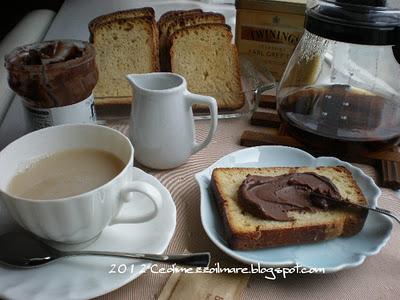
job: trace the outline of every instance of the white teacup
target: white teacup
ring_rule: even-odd
[[[24,228],[45,239],[65,243],[79,243],[88,241],[99,235],[106,226],[121,223],[139,223],[147,221],[155,217],[160,209],[162,202],[161,196],[157,189],[148,183],[140,181],[134,181],[132,174],[134,150],[128,138],[119,132],[104,126],[84,124],[76,124],[74,125],[64,125],[46,128],[26,135],[12,143],[0,152],[0,201],[2,200],[15,220]],[[33,161],[45,156],[70,149],[95,149],[102,150],[112,153],[124,163],[124,168],[118,175],[103,185],[91,191],[78,195],[60,199],[48,200],[32,200],[20,198],[10,194],[7,189],[10,182],[15,175]],[[154,209],[140,216],[121,217],[118,213],[125,202],[131,201],[130,192],[140,192],[147,196],[154,203]]]

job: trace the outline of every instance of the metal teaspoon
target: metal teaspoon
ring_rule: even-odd
[[[28,268],[37,267],[46,264],[63,257],[72,256],[107,256],[147,260],[171,264],[175,263],[181,265],[200,267],[207,267],[210,261],[210,252],[188,254],[170,255],[145,254],[141,253],[126,253],[102,251],[61,251],[49,246],[38,238],[27,232],[10,232],[0,236],[0,263],[10,266],[21,268]]]
[[[368,206],[361,205],[347,201],[340,200],[335,198],[331,197],[315,192],[311,192],[310,195],[310,199],[313,204],[317,206],[325,209],[331,206],[336,207],[341,207],[354,208],[361,209],[365,211],[371,210],[388,216],[392,218],[398,222],[400,225],[400,218],[398,217],[392,212],[388,210],[382,208],[376,207],[375,208]]]

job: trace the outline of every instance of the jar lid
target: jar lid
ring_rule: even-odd
[[[391,45],[400,44],[400,1],[396,0],[310,0],[307,6],[306,12],[305,29],[317,35],[328,39],[351,43],[371,45]]]
[[[10,88],[23,98],[31,107],[40,108],[48,108],[65,106],[82,101],[90,96],[98,80],[98,71],[95,59],[95,49],[93,45],[87,42],[78,40],[52,40],[21,46],[15,49],[5,56],[5,66],[8,71],[8,81]]]

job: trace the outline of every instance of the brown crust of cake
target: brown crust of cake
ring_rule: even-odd
[[[145,7],[141,8],[131,9],[118,11],[111,13],[102,15],[95,18],[89,22],[88,27],[89,31],[91,35],[90,35],[92,38],[92,33],[93,29],[96,25],[104,22],[127,17],[127,13],[132,15],[128,17],[135,17],[148,16],[150,17],[155,18],[155,13],[153,8],[149,7]]]
[[[175,19],[168,25],[167,32],[167,36],[169,36],[173,33],[172,31],[174,26],[194,26],[192,25],[184,25],[190,22],[194,22],[198,19],[207,19],[207,23],[211,24],[215,23],[220,24],[225,24],[225,16],[219,13],[208,12],[204,12],[204,13],[185,15],[180,16]]]
[[[131,105],[132,103],[132,97],[97,97],[99,98],[95,98],[94,102],[96,107],[99,106],[103,107],[114,105]]]
[[[217,205],[219,214],[222,220],[225,236],[228,243],[231,248],[239,250],[248,250],[271,247],[309,243],[332,239],[341,236],[351,236],[360,232],[365,222],[367,215],[366,211],[358,211],[356,217],[352,214],[347,215],[344,220],[341,218],[332,222],[318,225],[314,225],[292,228],[283,228],[253,231],[249,232],[237,232],[232,225],[227,210],[227,201],[219,191],[218,184],[214,172],[219,169],[214,169],[211,180],[210,187]],[[350,173],[353,188],[357,190],[357,194],[364,199],[365,204],[366,200],[351,174],[346,168],[339,166],[332,168],[340,172],[345,172],[348,176]],[[243,168],[228,168],[231,172],[243,171]],[[298,168],[290,168],[289,173],[295,173]],[[264,168],[267,169],[283,169],[276,166],[276,168]],[[226,170],[227,168],[220,168]]]
[[[204,24],[199,24],[186,27],[176,31],[169,38],[169,39],[173,44],[173,40],[187,33],[189,30],[198,29],[202,30],[207,29],[212,29],[212,27],[223,27],[227,30],[228,36],[227,34],[227,39],[232,40],[232,34],[230,26],[226,24],[214,23],[202,23]]]
[[[171,19],[173,19],[180,16],[185,15],[198,13],[202,13],[203,12],[202,9],[193,9],[189,10],[172,10],[167,12],[160,16],[159,20],[158,21],[158,26],[160,27],[164,25],[164,23]]]
[[[154,47],[153,52],[154,72],[156,72],[160,71],[160,62],[159,53],[160,49],[159,38],[159,33],[157,23],[156,24],[154,17],[152,21],[153,33],[154,31],[153,37],[153,41]]]

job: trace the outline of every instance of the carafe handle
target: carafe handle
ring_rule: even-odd
[[[217,128],[218,114],[218,109],[216,100],[213,97],[195,94],[186,91],[184,94],[185,99],[189,106],[191,106],[194,104],[204,104],[208,106],[210,110],[211,122],[210,128],[208,134],[206,138],[203,142],[199,143],[193,141],[192,150],[192,154],[196,153],[208,145],[211,141],[215,133]]]
[[[397,62],[400,64],[400,27],[396,27],[397,39],[397,43],[392,48],[394,56]]]

